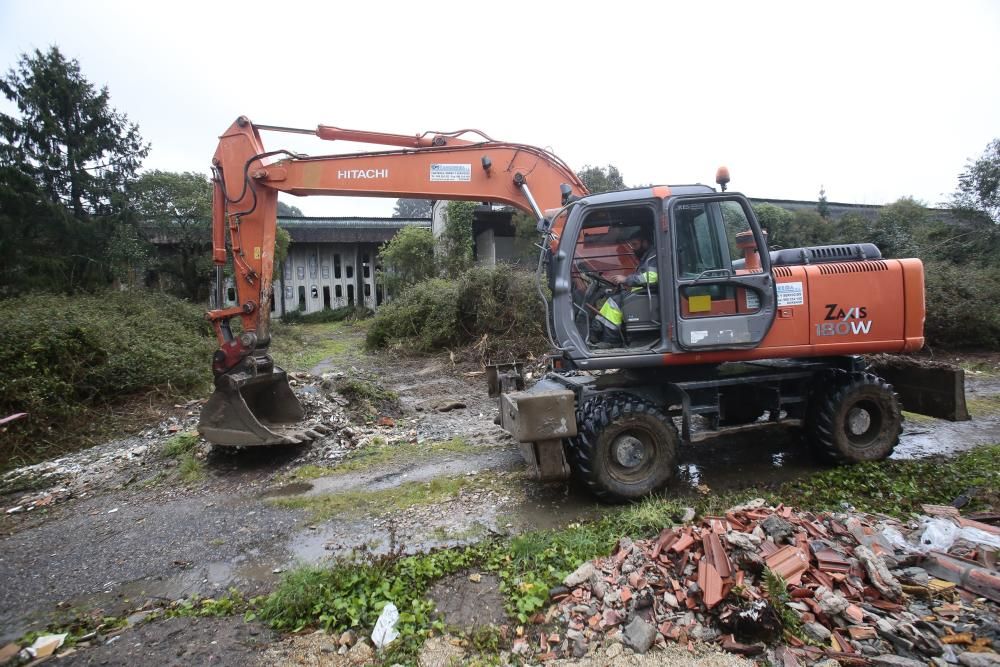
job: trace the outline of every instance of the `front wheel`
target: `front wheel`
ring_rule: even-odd
[[[891,386],[876,375],[856,372],[837,376],[829,388],[815,396],[807,425],[807,432],[812,443],[824,457],[840,462],[853,463],[887,458],[898,444],[902,423],[900,404]]]
[[[627,393],[614,393],[595,396],[584,402],[578,413],[578,435],[569,443],[569,457],[574,474],[600,499],[610,502],[626,502],[641,498],[663,487],[674,474],[678,452],[679,440],[674,423],[654,404]]]

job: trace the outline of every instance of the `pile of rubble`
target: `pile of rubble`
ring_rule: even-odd
[[[766,658],[773,664],[793,667],[832,659],[844,665],[1000,664],[996,650],[1000,645],[1000,577],[996,569],[996,554],[1000,547],[1000,528],[960,517],[953,508],[924,507],[930,515],[919,524],[904,525],[889,519],[863,515],[802,513],[785,506],[767,507],[761,500],[727,511],[724,516],[705,517],[700,524],[666,528],[653,540],[622,539],[611,556],[584,564],[551,593],[555,604],[547,617],[565,626],[565,640],[555,650],[551,634],[539,642],[544,653],[582,654],[593,640],[613,637],[640,654],[656,643],[716,642],[727,651]]]

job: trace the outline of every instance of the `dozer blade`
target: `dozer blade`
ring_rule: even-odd
[[[898,395],[904,410],[951,421],[965,421],[970,419],[966,404],[964,384],[964,369],[947,364],[892,355],[875,355],[870,360],[870,369],[891,384]]]
[[[217,381],[215,390],[202,409],[198,430],[204,438],[215,445],[228,446],[254,446],[284,444],[299,444],[304,441],[297,432],[280,425],[300,422],[305,416],[304,410],[289,386],[285,371],[275,368],[273,372],[254,376],[242,374],[222,377]]]

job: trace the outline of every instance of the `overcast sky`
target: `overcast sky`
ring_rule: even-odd
[[[136,122],[152,147],[145,168],[206,172],[219,134],[241,113],[260,123],[306,127],[319,124],[404,133],[476,127],[496,138],[549,147],[576,169],[586,164],[616,164],[629,184],[712,182],[717,165],[729,165],[733,189],[758,197],[814,200],[823,184],[831,201],[877,204],[910,195],[933,205],[946,199],[967,159],[977,155],[1000,133],[1000,4],[996,2],[683,2],[445,2],[186,2],[74,2],[0,0],[0,66],[6,72],[22,52],[55,44],[79,63],[90,82],[110,87],[113,105]],[[288,197],[309,215],[389,215],[393,200]],[[361,147],[266,133],[265,146],[317,153]]]

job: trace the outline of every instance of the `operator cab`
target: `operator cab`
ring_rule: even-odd
[[[570,210],[554,265],[553,286],[556,330],[567,357],[582,368],[621,367],[631,358],[703,350],[752,348],[760,344],[773,321],[775,294],[764,233],[758,228],[748,201],[741,195],[718,192],[704,185],[639,189],[588,196]],[[563,332],[562,322],[573,322]]]
[[[574,256],[573,273],[575,324],[592,349],[605,350],[651,349],[658,343],[660,335],[658,291],[657,253],[654,210],[645,206],[620,206],[594,209],[585,216]]]

